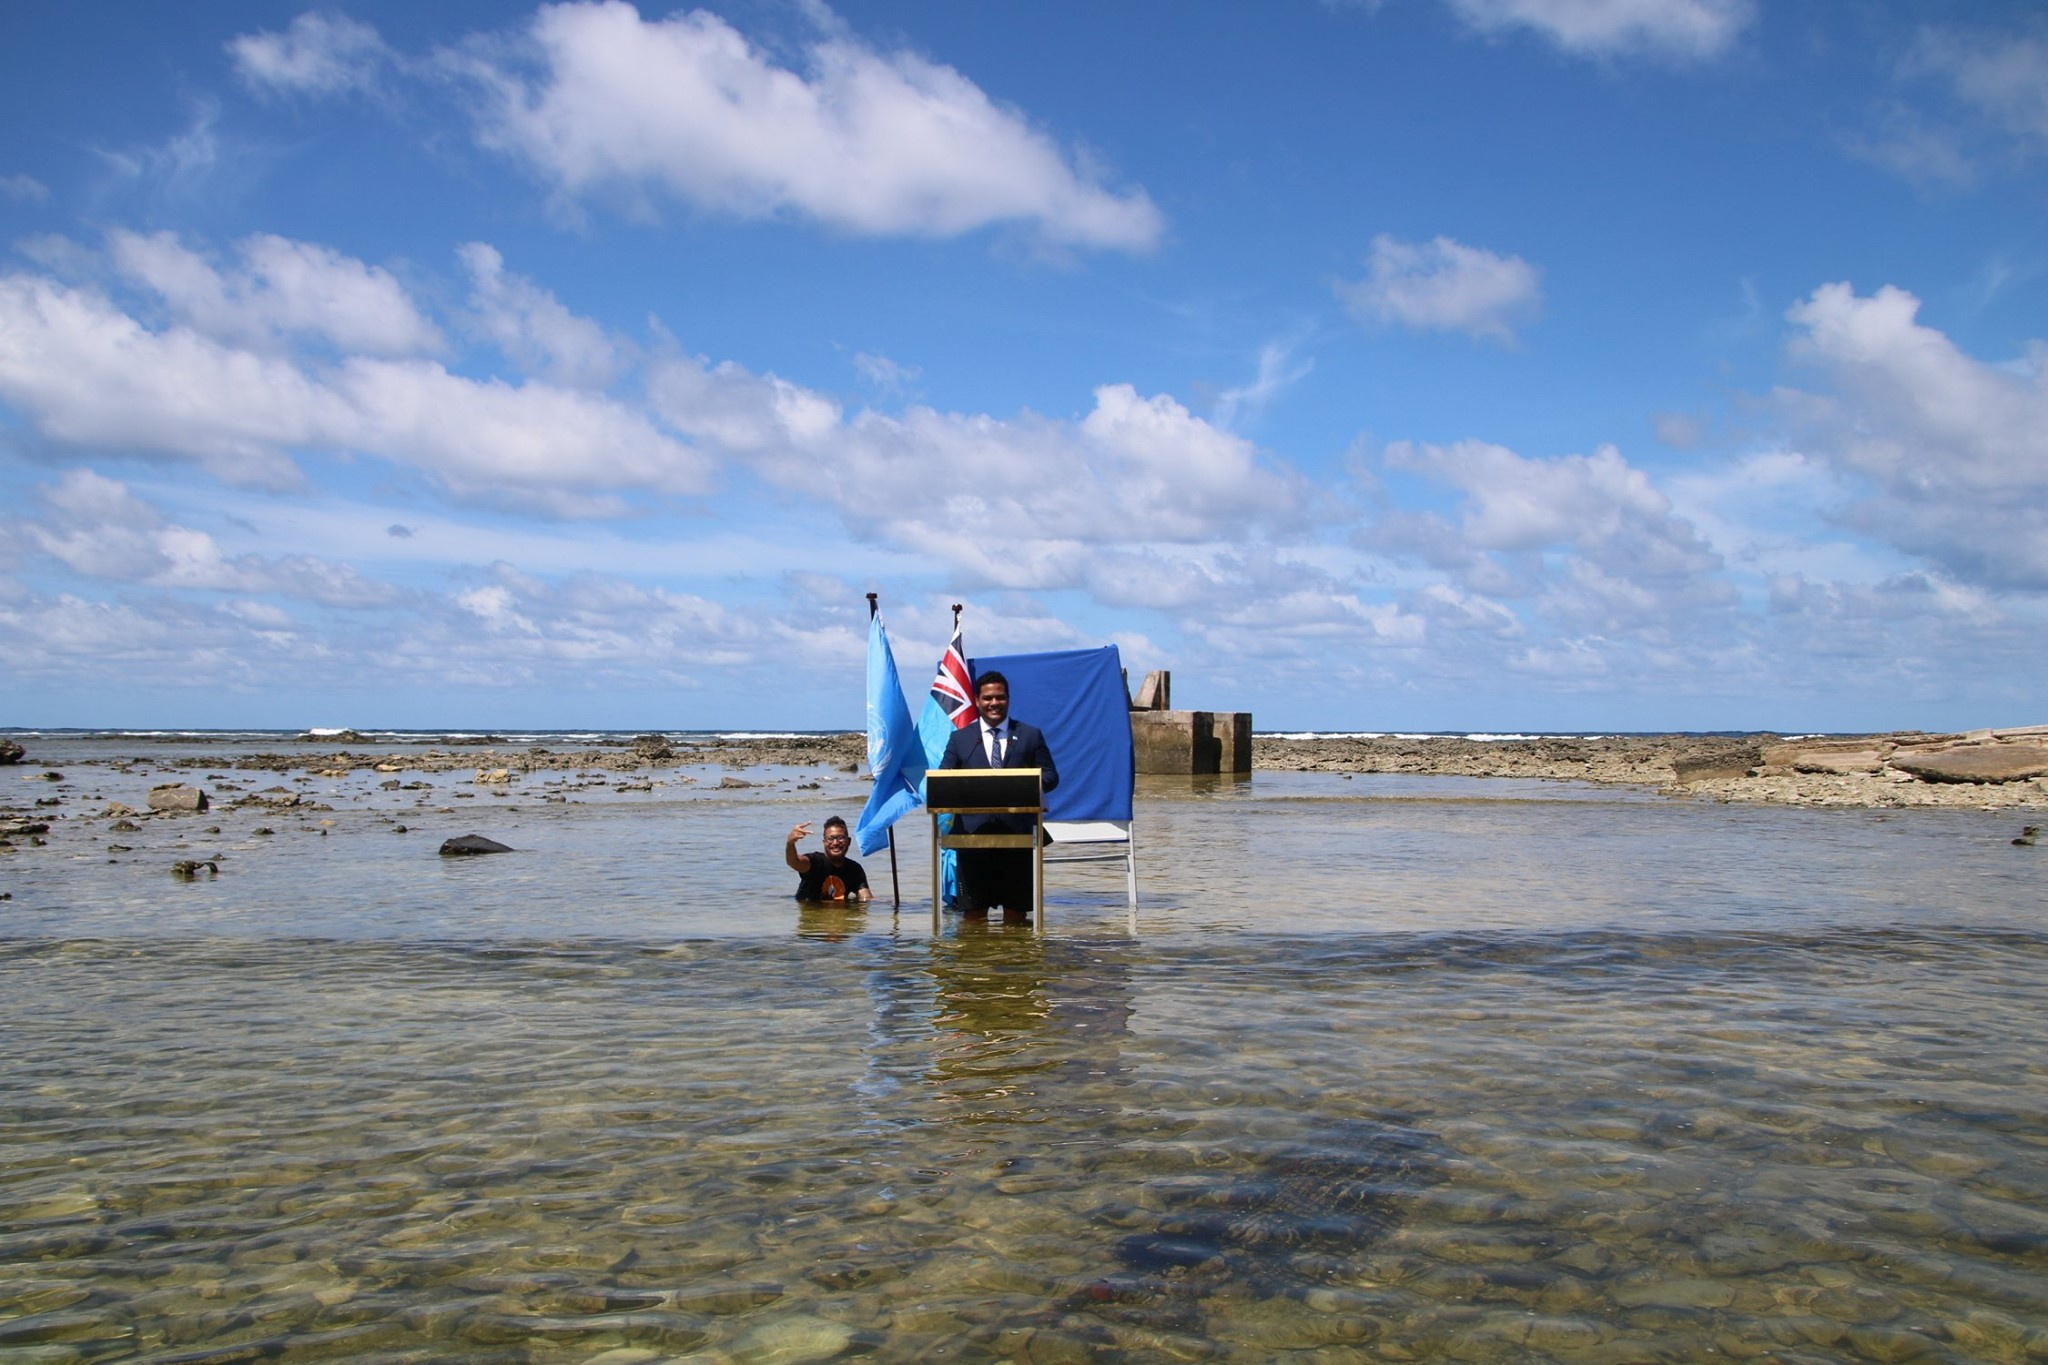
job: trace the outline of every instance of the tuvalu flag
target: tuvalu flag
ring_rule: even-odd
[[[926,762],[918,728],[913,726],[884,624],[878,611],[871,618],[867,657],[867,754],[874,787],[853,831],[860,851],[864,856],[884,847],[891,825],[921,804]]]
[[[951,733],[975,722],[977,714],[956,610],[953,635],[938,664],[932,685],[917,724],[927,768],[935,768],[941,764]],[[942,900],[950,904],[956,899],[958,890],[957,859],[952,849],[941,853]],[[940,833],[949,832],[952,816],[943,816]],[[923,800],[923,779],[919,778],[919,797]]]
[[[920,714],[917,727],[927,767],[935,767],[940,763],[952,732],[973,723],[977,717],[957,615],[951,640],[940,661],[928,697]]]

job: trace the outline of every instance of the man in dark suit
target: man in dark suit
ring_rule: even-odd
[[[1010,717],[1008,680],[999,672],[988,671],[974,680],[978,721],[952,732],[940,768],[1040,768],[1043,790],[1050,793],[1060,781],[1053,758],[1040,729]],[[961,850],[959,854],[960,902],[964,913],[981,914],[997,904],[1016,915],[1028,911],[1032,903],[1032,852],[1027,849]],[[1029,816],[990,815],[962,817],[962,833],[1029,833],[1035,825]]]

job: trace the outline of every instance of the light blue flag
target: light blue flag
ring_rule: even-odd
[[[884,847],[889,829],[899,818],[921,805],[921,790],[926,768],[923,743],[911,719],[886,631],[878,612],[872,616],[867,657],[867,759],[874,781],[870,797],[855,826],[855,836],[862,856]]]
[[[944,756],[949,738],[954,728],[951,720],[935,698],[928,698],[920,714],[918,731],[928,769],[937,769]],[[957,858],[955,850],[945,849],[940,852],[941,900],[949,908],[957,902],[959,888]],[[952,833],[956,816],[940,815],[934,832],[941,836]],[[920,776],[918,787],[920,802],[924,799],[924,781]]]
[[[957,614],[952,637],[937,667],[933,683],[919,716],[918,731],[928,769],[938,768],[963,710],[971,721],[974,714],[971,685]],[[942,851],[942,901],[949,906],[957,901],[958,891],[957,855],[951,849]],[[941,835],[952,832],[953,815],[940,816],[936,831]],[[924,790],[920,779],[920,798]]]

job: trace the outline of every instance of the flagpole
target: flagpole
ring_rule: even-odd
[[[887,831],[890,855],[892,883],[892,902],[895,909],[900,910],[901,903],[896,848],[893,839],[893,823]],[[878,593],[870,592],[865,594],[870,610],[871,622],[878,613]]]

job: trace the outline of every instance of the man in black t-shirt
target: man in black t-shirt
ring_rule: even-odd
[[[808,821],[794,826],[788,836],[785,849],[785,861],[801,878],[795,897],[800,900],[825,902],[844,901],[866,902],[871,898],[866,875],[860,863],[845,856],[852,842],[845,820],[835,816],[828,819],[823,826],[824,851],[820,853],[798,853],[797,844],[811,833]]]

